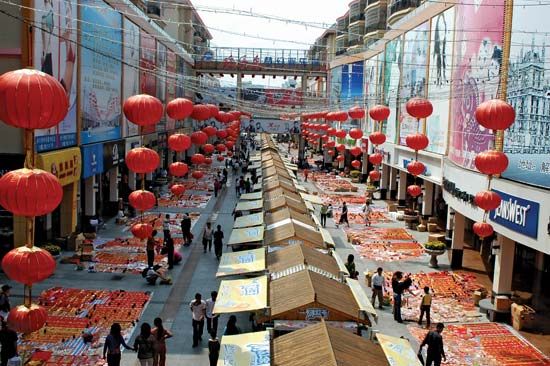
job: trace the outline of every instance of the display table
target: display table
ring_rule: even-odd
[[[511,312],[510,309],[506,310],[501,310],[495,309],[494,304],[492,303],[490,298],[486,298],[488,299],[483,299],[479,301],[479,310],[481,313],[486,314],[491,322],[498,321],[498,319],[503,319],[499,321],[503,321],[508,322],[510,317]]]

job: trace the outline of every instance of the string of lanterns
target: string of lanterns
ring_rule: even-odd
[[[369,161],[373,164],[374,168],[369,174],[369,178],[371,182],[374,182],[380,180],[381,176],[379,169],[383,159],[382,153],[378,152],[378,146],[385,143],[386,139],[385,134],[381,132],[382,122],[388,118],[390,114],[390,108],[384,105],[375,105],[369,109],[369,115],[374,122],[379,124],[369,136],[369,140],[374,146],[374,153],[369,156]]]

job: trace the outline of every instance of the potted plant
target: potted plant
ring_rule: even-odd
[[[370,193],[373,193],[377,191],[378,189],[377,187],[369,183],[368,183],[366,187],[366,191]]]
[[[61,247],[57,245],[52,244],[48,244],[44,246],[41,248],[49,252],[53,257],[57,258],[61,253]]]
[[[360,183],[359,182],[360,171],[356,170],[352,170],[350,173],[350,175],[352,182],[356,183]]]
[[[429,241],[431,242],[424,243],[423,246],[425,252],[431,256],[430,263],[430,267],[434,268],[438,268],[439,266],[438,265],[437,256],[444,254],[446,250],[446,246],[445,243],[438,241]]]

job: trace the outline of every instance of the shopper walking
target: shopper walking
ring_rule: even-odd
[[[170,215],[168,214],[166,214],[162,224],[163,230],[163,234],[164,238],[168,237],[170,234]]]
[[[154,265],[155,250],[156,242],[155,237],[158,231],[154,230],[153,229],[151,236],[147,239],[146,248],[147,259],[148,267],[153,267]]]
[[[353,254],[349,254],[347,258],[347,263],[346,261],[345,266],[349,273],[349,277],[352,279],[358,279],[358,271],[356,271],[356,267],[354,261],[354,256]]]
[[[430,319],[430,313],[431,309],[432,297],[430,293],[430,289],[427,285],[424,288],[424,294],[421,301],[420,310],[420,315],[418,323],[421,326],[424,314],[426,314],[427,329],[428,328],[429,330],[431,324]]]
[[[164,245],[164,249],[166,253],[168,262],[168,269],[173,269],[174,261],[174,252],[175,250],[174,241],[170,234],[168,234],[168,235],[165,239]]]
[[[158,317],[154,319],[154,324],[155,328],[151,331],[155,339],[155,345],[154,366],[166,366],[166,355],[167,351],[166,344],[166,339],[170,338],[173,336],[171,332],[165,329],[162,322],[162,319]]]
[[[7,366],[10,359],[18,356],[17,348],[18,336],[16,332],[8,326],[6,321],[2,320],[1,324],[0,335],[0,343],[1,347],[0,356],[0,362],[1,366]]]
[[[236,325],[237,319],[235,315],[231,315],[224,330],[224,334],[222,335],[236,335],[241,334],[241,332],[240,328]]]
[[[307,182],[308,181],[308,177],[310,172],[309,169],[304,169],[303,172],[304,178],[304,182]]]
[[[412,280],[407,276],[403,281],[403,273],[400,271],[396,271],[392,278],[393,299],[394,301],[393,308],[393,312],[394,320],[400,323],[404,323],[403,322],[401,314],[402,296],[404,290],[409,288],[412,284]]]
[[[371,301],[374,308],[376,297],[378,297],[379,309],[383,309],[383,295],[385,284],[385,280],[383,274],[383,267],[378,267],[376,275],[375,273],[371,279],[372,291],[372,299]]]
[[[204,300],[202,300],[202,295],[199,293],[195,293],[195,299],[190,304],[190,309],[192,313],[193,340],[193,347],[197,347],[200,341],[202,341],[202,337],[204,326],[204,321],[206,310],[206,304]]]
[[[348,210],[345,200],[342,205],[341,214],[340,218],[339,223],[340,224],[346,223],[348,228],[350,227],[348,219]],[[338,225],[337,226],[338,228]]]
[[[5,320],[6,320],[11,309],[10,298],[9,300],[10,292],[12,287],[11,286],[6,284],[1,287],[0,298],[0,316]]]
[[[220,349],[221,347],[220,342],[215,331],[210,333],[211,336],[208,343],[209,355],[209,362],[210,366],[217,366],[219,355]]]
[[[111,326],[109,335],[106,337],[103,349],[103,358],[106,358],[108,366],[120,366],[121,360],[121,346],[132,351],[134,349],[127,345],[121,333],[121,327],[119,323],[113,323]]]
[[[203,243],[204,253],[208,252],[207,251],[207,247],[210,252],[211,252],[212,246],[213,230],[210,222],[207,222],[206,227],[204,230],[203,235],[202,241]]]
[[[435,331],[430,331],[426,336],[420,346],[419,355],[422,351],[422,348],[426,345],[428,346],[425,366],[440,366],[442,360],[446,361],[444,349],[443,339],[441,334],[444,328],[444,323],[437,323]]]
[[[371,209],[369,200],[368,197],[365,203],[362,208],[362,211],[364,215],[365,222],[365,226],[367,226],[367,227],[371,225],[370,219]]]
[[[191,220],[187,213],[184,213],[181,222],[181,226],[184,245],[184,246],[188,246],[190,245],[192,241],[191,236]]]
[[[323,203],[320,210],[321,222],[322,227],[326,227],[326,222],[328,210],[328,207],[326,203]]]
[[[213,235],[214,239],[214,245],[216,258],[219,260],[221,259],[223,248],[223,242],[224,234],[222,230],[221,229],[221,225],[217,225],[217,229],[214,233]]]
[[[214,314],[213,311],[217,297],[217,291],[212,291],[211,294],[211,298],[207,300],[206,301],[206,313],[207,329],[208,333],[212,333],[213,331],[216,335],[217,334],[219,314]]]
[[[154,359],[155,355],[155,339],[151,332],[151,327],[149,323],[142,323],[140,334],[136,338],[134,344],[134,350],[137,351],[137,357],[140,363],[140,366],[153,366]]]

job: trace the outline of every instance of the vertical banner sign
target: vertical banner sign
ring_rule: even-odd
[[[139,72],[140,50],[139,46],[140,40],[140,32],[139,27],[124,17],[123,23],[124,25],[124,33],[123,56],[124,61],[123,70],[123,102],[131,96],[139,94]],[[136,125],[130,122],[123,116],[124,123],[123,134],[124,137],[134,136],[139,134],[139,127]]]
[[[157,97],[156,77],[155,73],[156,67],[155,68],[156,58],[156,42],[154,38],[144,31],[142,29],[140,40],[141,45],[140,64],[140,93],[147,94]],[[154,126],[147,126],[143,127],[143,133],[147,134],[155,132],[156,127]]]
[[[342,66],[339,66],[332,69],[330,73],[330,80],[329,105],[332,110],[338,108],[340,102],[340,98],[342,86]]]
[[[355,105],[361,105],[363,98],[362,99],[363,92],[363,76],[364,62],[361,61],[350,64],[342,65],[341,94],[340,92],[341,109],[348,109]]]
[[[390,108],[390,115],[388,119],[384,124],[383,131],[386,134],[387,142],[394,143],[396,139],[396,130],[398,111],[398,93],[400,86],[401,73],[402,55],[402,37],[398,37],[386,44],[384,68],[384,104]]]
[[[374,122],[370,118],[368,111],[369,109],[378,103],[377,88],[378,79],[378,55],[365,61],[365,73],[364,94],[365,108],[367,112],[366,115],[367,124],[363,128],[363,133],[369,134],[374,131]]]
[[[156,71],[157,75],[157,86],[156,96],[164,106],[166,102],[166,74],[167,54],[167,50],[166,46],[159,42],[157,44]],[[166,127],[166,120],[164,115],[160,122],[156,126],[157,132],[165,131]]]
[[[176,55],[173,51],[168,51],[167,58],[167,63],[166,94],[166,104],[175,99],[176,95]],[[166,130],[170,131],[175,129],[175,120],[171,119],[166,114]]]

